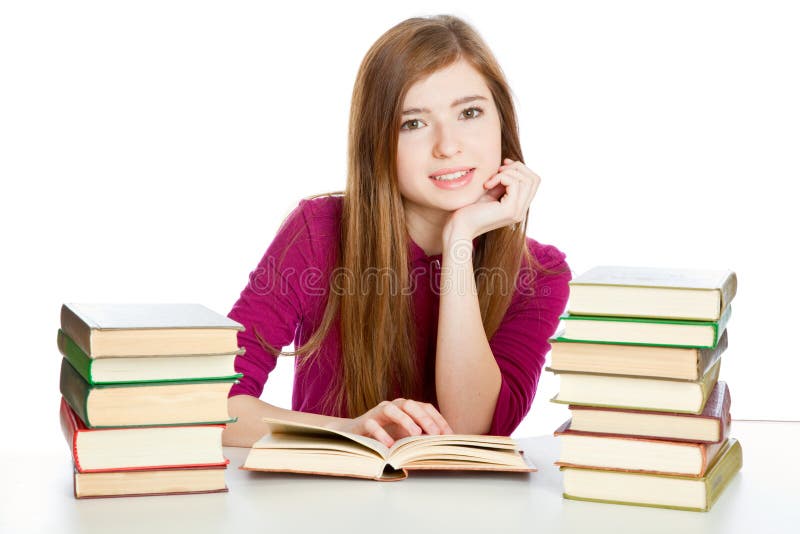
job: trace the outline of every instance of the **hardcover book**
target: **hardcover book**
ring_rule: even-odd
[[[638,410],[701,414],[704,409],[707,400],[718,380],[721,358],[698,381],[691,381],[582,373],[566,372],[554,372],[560,378],[560,388],[558,394],[551,400],[556,403],[600,407],[620,408]]]
[[[222,379],[236,379],[242,376],[234,370],[234,361],[237,354],[242,354],[244,349],[228,354],[169,356],[108,357],[90,358],[72,339],[59,329],[57,339],[58,347],[61,353],[90,385],[137,382],[153,382]]]
[[[172,427],[121,428],[89,430],[62,397],[60,408],[60,420],[62,431],[71,450],[75,470],[80,473],[111,471],[157,469],[187,467],[203,467],[226,466],[229,462],[223,455],[221,436],[225,425],[199,425]]]
[[[61,328],[89,358],[133,356],[166,356],[212,354],[230,354],[238,351],[237,333],[245,328],[240,324],[199,304],[164,303],[148,304],[134,304],[130,303],[108,304],[68,303],[61,307]]]
[[[698,380],[711,367],[728,347],[727,330],[724,330],[715,348],[707,349],[672,347],[657,347],[641,345],[577,342],[564,339],[551,339],[551,369],[558,371],[589,372],[603,374],[614,374],[688,380]]]
[[[737,276],[732,270],[675,269],[622,266],[598,266],[571,280],[569,303],[567,308],[570,314],[695,320],[716,322],[737,294]]]
[[[564,486],[563,498],[576,500],[666,508],[697,511],[708,511],[713,505],[742,466],[742,450],[738,440],[729,437],[704,476],[699,478],[679,476],[648,474],[570,467],[561,467]]]
[[[235,380],[223,380],[130,384],[89,385],[67,360],[62,358],[60,381],[60,391],[67,402],[88,428],[198,424],[220,424],[232,421],[227,410],[227,396]]]
[[[410,470],[501,471],[524,473],[536,471],[512,438],[505,436],[467,435],[431,435],[411,436],[397,440],[391,448],[372,438],[317,426],[264,418],[272,431],[253,445],[242,468],[247,470],[287,472],[372,479],[380,481],[396,481],[406,479]]]
[[[569,419],[554,433],[560,440],[561,452],[556,464],[560,466],[579,467],[632,472],[679,475],[699,477],[704,475],[709,463],[723,446],[725,441],[714,443],[695,443],[617,435],[579,432],[570,429]]]
[[[710,395],[701,415],[618,409],[570,405],[572,431],[638,436],[648,438],[707,443],[720,442],[727,433],[731,422],[730,409],[731,399],[727,384],[723,381],[718,381]]]
[[[567,313],[560,317],[565,321],[562,332],[556,341],[581,341],[595,343],[613,343],[712,349],[715,348],[729,320],[731,309],[730,304],[717,322],[691,321],[663,319],[650,319],[627,317],[580,316]]]
[[[196,468],[114,471],[83,473],[73,471],[73,488],[75,498],[114,497],[225,492],[228,491],[225,481],[225,466],[212,468]]]

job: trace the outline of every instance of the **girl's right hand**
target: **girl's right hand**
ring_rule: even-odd
[[[343,419],[328,426],[332,428],[377,439],[388,447],[392,446],[396,439],[414,435],[428,434],[437,435],[454,433],[448,423],[433,405],[416,401],[409,399],[399,398],[390,402],[384,401],[360,416],[352,419]]]

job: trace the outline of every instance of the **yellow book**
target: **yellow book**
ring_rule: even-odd
[[[568,499],[608,503],[666,508],[695,511],[708,511],[713,505],[742,466],[743,462],[741,444],[734,438],[729,438],[725,445],[716,456],[710,468],[703,477],[697,478],[693,477],[623,472],[573,467],[561,467],[564,487],[563,497]]]

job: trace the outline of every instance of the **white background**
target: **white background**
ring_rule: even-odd
[[[61,302],[199,302],[227,314],[283,219],[304,195],[344,188],[347,120],[353,82],[364,53],[383,32],[408,16],[453,13],[473,24],[495,52],[515,92],[526,162],[543,180],[532,206],[528,235],[564,250],[575,275],[600,264],[734,269],[740,280],[721,374],[732,390],[735,419],[800,419],[795,393],[798,351],[794,335],[798,160],[800,143],[799,18],[791,2],[525,2],[405,1],[387,5],[293,2],[281,7],[265,2],[5,2],[0,5],[0,155],[2,247],[2,415],[6,424],[0,449],[63,448],[57,417],[59,356],[55,341]],[[567,408],[549,402],[559,384],[545,372],[531,413],[514,435],[550,434],[567,415]],[[269,379],[264,400],[286,407],[290,406],[292,360],[284,360]]]

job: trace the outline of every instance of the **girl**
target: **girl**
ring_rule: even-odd
[[[246,326],[238,341],[247,351],[236,359],[236,370],[244,375],[229,393],[229,413],[239,421],[228,426],[222,440],[227,445],[247,447],[269,431],[262,416],[295,420],[373,437],[389,445],[407,435],[458,433],[510,435],[530,408],[552,334],[565,307],[571,275],[563,252],[526,237],[528,210],[541,179],[523,164],[515,112],[505,77],[487,46],[471,26],[451,15],[409,19],[390,29],[373,44],[360,66],[352,95],[346,190],[302,199],[284,222],[228,316]],[[292,410],[279,409],[258,399],[280,354],[296,355]],[[296,352],[281,351],[294,340]]]

